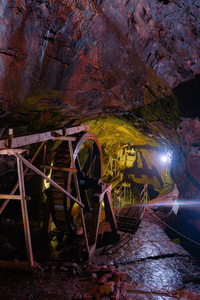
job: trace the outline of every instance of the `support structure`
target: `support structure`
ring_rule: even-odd
[[[20,195],[2,195],[1,198],[3,199],[7,199],[5,200],[6,202],[11,199],[20,200],[21,206],[22,216],[24,231],[26,247],[27,257],[27,263],[23,263],[22,265],[14,263],[13,267],[17,267],[25,269],[30,269],[34,267],[31,239],[29,223],[28,211],[27,209],[25,187],[24,182],[24,178],[23,167],[22,162],[18,156],[19,155],[25,151],[21,149],[9,149],[6,151],[7,155],[12,155],[16,156],[17,160],[18,183],[16,186],[16,191],[18,186],[19,186]],[[12,266],[11,262],[5,262],[0,261],[0,268],[8,267]],[[4,151],[0,151],[0,155],[5,154]],[[4,206],[5,208],[5,203]]]
[[[104,201],[105,211],[106,221],[109,221],[113,233],[117,235],[117,224],[114,212],[112,205],[111,196],[112,184],[106,184],[105,188],[102,192],[94,194],[93,199],[93,212],[92,217],[90,235],[89,240],[90,252],[89,250],[89,255],[90,257],[96,248],[98,234],[100,219],[102,206],[102,202]]]
[[[28,213],[26,201],[30,199],[29,197],[26,197],[25,190],[24,177],[30,169],[31,169],[39,175],[48,181],[57,189],[61,191],[64,195],[65,194],[82,208],[85,206],[83,204],[55,182],[33,165],[33,163],[45,145],[45,141],[52,139],[56,139],[57,136],[63,136],[63,138],[70,140],[74,140],[74,138],[65,136],[68,134],[74,134],[89,129],[89,125],[83,125],[75,127],[62,129],[50,132],[19,137],[13,137],[13,131],[11,128],[9,131],[9,135],[7,139],[0,139],[0,155],[11,155],[15,156],[17,160],[17,164],[18,182],[14,187],[9,195],[1,194],[0,198],[5,200],[0,208],[0,214],[1,214],[11,199],[12,200],[20,200],[25,239],[27,256],[27,262],[22,262],[0,261],[0,268],[6,268],[23,269],[30,270],[34,267],[33,255],[30,230]],[[25,149],[19,149],[16,147],[20,147],[38,142],[42,142],[38,149],[33,157],[30,162],[24,158],[21,154],[27,150]],[[18,188],[19,188],[20,195],[14,195]],[[24,163],[27,167],[23,173],[23,165]],[[71,170],[66,171],[71,171],[75,174],[76,170],[75,169]],[[46,149],[43,150],[46,156]],[[89,252],[89,246],[88,249]]]
[[[30,197],[26,197],[24,177],[30,169],[47,181],[56,189],[61,193],[70,198],[74,202],[79,205],[86,249],[88,256],[91,256],[96,248],[102,206],[102,202],[104,201],[106,220],[110,222],[111,228],[114,234],[117,233],[117,224],[111,201],[111,195],[112,185],[103,185],[104,189],[100,192],[93,195],[93,210],[91,222],[91,230],[88,234],[85,222],[83,209],[84,207],[81,197],[77,175],[77,166],[75,163],[72,142],[76,141],[76,137],[71,135],[89,130],[89,125],[82,125],[75,127],[62,129],[50,132],[19,137],[13,137],[13,129],[9,130],[9,136],[5,139],[0,139],[0,155],[12,155],[16,157],[17,163],[17,167],[18,181],[12,190],[9,195],[0,194],[0,199],[4,199],[4,201],[0,208],[0,214],[1,214],[10,200],[16,200],[20,201],[25,239],[27,258],[27,262],[20,262],[0,261],[0,268],[28,269],[29,270],[33,268],[34,264],[29,223],[29,219],[26,201],[30,200]],[[46,165],[46,155],[47,149],[46,140],[55,140],[68,141],[71,161],[71,166],[66,168],[65,166],[50,166]],[[64,188],[46,175],[46,169],[72,173],[77,197],[75,197]],[[28,145],[41,142],[40,146],[31,160],[29,161],[22,155],[27,150],[19,148]],[[35,166],[33,164],[42,149],[44,149],[43,158],[43,164],[41,168],[43,172]],[[14,195],[18,188],[19,188],[19,195]],[[91,163],[91,169],[96,158],[96,155],[94,159]],[[27,168],[23,171],[23,165]]]

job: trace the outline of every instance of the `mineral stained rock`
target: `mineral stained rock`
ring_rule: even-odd
[[[143,60],[153,68],[156,73],[168,83],[172,87],[176,86],[181,82],[194,78],[194,74],[199,74],[200,70],[200,41],[199,37],[200,23],[200,5],[199,1],[189,0],[125,0],[103,0],[100,6],[103,11],[110,20],[119,26],[130,42],[134,43],[137,52]]]
[[[9,0],[0,2],[0,114],[0,127],[17,123],[28,126],[29,131],[34,131],[49,127],[60,126],[72,120],[81,121],[103,114],[120,114],[124,112],[162,98],[170,94],[170,89],[140,57],[136,51],[131,39],[126,34],[121,28],[120,20],[117,12],[114,18],[106,14],[105,7],[112,8],[113,2],[100,4],[90,0],[82,1],[64,1],[52,0],[48,1],[28,0]],[[123,1],[120,8],[127,12],[128,6]],[[129,14],[134,10],[129,7]]]

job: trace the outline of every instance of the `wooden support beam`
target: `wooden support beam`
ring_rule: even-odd
[[[12,261],[0,261],[0,270],[16,270],[33,271],[34,269],[34,264],[32,267],[28,262]]]
[[[33,144],[34,143],[41,142],[45,141],[50,140],[53,138],[53,135],[57,134],[62,136],[64,132],[65,136],[72,135],[78,133],[82,131],[88,131],[90,127],[90,125],[81,125],[75,127],[65,128],[65,130],[61,129],[53,131],[49,131],[49,132],[35,134],[18,137],[13,137],[12,142],[12,146],[13,148],[20,147],[27,145]],[[0,149],[4,149],[8,147],[9,142],[8,141],[9,138],[0,139]]]
[[[107,184],[105,190],[100,193],[98,193],[94,194],[93,199],[93,211],[92,216],[90,233],[89,242],[90,247],[89,256],[91,256],[94,251],[95,251],[96,247],[99,228],[100,218],[101,214],[102,202],[104,199],[105,208],[106,220],[110,222],[111,229],[114,234],[117,234],[117,223],[113,209],[111,200],[111,196],[112,184]]]
[[[78,139],[75,137],[68,137],[63,136],[59,137],[55,137],[53,140],[69,141],[75,141]]]
[[[102,200],[101,202],[99,198],[99,201],[94,201],[93,206],[92,218],[91,223],[90,235],[89,240],[89,244],[91,247],[93,244],[95,249],[96,247],[96,246],[98,234],[100,220],[102,204]]]
[[[42,165],[39,167],[46,169],[58,170],[63,171],[77,173],[77,169],[71,168],[62,167],[58,167],[46,165]]]
[[[52,184],[55,188],[59,190],[66,195],[80,206],[81,206],[83,209],[84,205],[69,193],[55,182],[47,176],[37,168],[34,166],[28,161],[23,157],[21,155],[17,154],[15,155],[26,165],[36,173],[44,178]]]
[[[33,265],[33,255],[32,251],[31,238],[30,231],[28,214],[27,207],[25,199],[25,188],[24,184],[23,167],[20,157],[17,157],[18,178],[19,182],[19,187],[21,199],[21,205],[22,215],[24,230],[25,238],[27,253],[28,262],[31,268]]]
[[[8,148],[12,148],[13,132],[13,129],[9,129],[9,133],[8,144]]]
[[[44,141],[42,144],[41,142],[41,144],[33,157],[30,162],[31,163],[33,163],[42,149],[45,143]],[[10,200],[8,199],[5,201],[4,202],[0,208],[0,214],[1,214],[9,202]],[[13,195],[16,191],[19,186],[19,183],[16,183],[16,184],[12,190],[10,194],[12,194]],[[29,169],[29,167],[27,167],[24,172],[23,176],[24,176],[28,173]]]
[[[117,227],[118,229],[117,223],[114,212],[112,204],[111,196],[111,192],[106,192],[104,196],[104,198],[105,210],[106,220],[109,221],[111,226],[112,232],[116,234],[117,232]]]
[[[54,140],[59,140],[72,141],[76,141],[77,139],[77,137],[71,136],[67,136],[59,134],[55,132],[52,132],[52,137],[54,137]]]
[[[26,151],[26,149],[3,149],[5,150],[0,150],[0,155],[14,155],[14,157],[16,153],[20,154]]]
[[[21,196],[20,195],[16,195],[4,194],[0,194],[0,199],[4,199],[17,200],[21,200]],[[26,201],[30,201],[31,199],[31,197],[30,196],[26,196],[25,199]]]
[[[81,207],[81,217],[83,228],[84,237],[86,245],[86,248],[89,255],[89,244],[88,240],[86,227],[85,222],[83,210]],[[76,172],[75,174],[74,172],[73,174],[75,185],[76,190],[79,201],[81,201],[81,197],[79,187],[77,176]],[[75,164],[74,160],[73,149],[71,141],[68,141],[69,145],[70,155],[72,166],[74,168],[75,168]]]

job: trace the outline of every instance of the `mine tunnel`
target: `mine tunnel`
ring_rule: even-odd
[[[200,234],[200,177],[199,84],[200,64],[199,49],[200,7],[198,1],[165,1],[157,0],[133,1],[49,0],[9,0],[0,2],[0,258],[1,299],[100,299],[104,300],[147,299],[200,299]]]

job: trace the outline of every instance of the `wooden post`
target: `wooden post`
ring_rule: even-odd
[[[34,263],[33,262],[33,257],[31,241],[30,231],[28,215],[27,206],[25,198],[25,188],[24,184],[23,167],[22,162],[18,156],[17,158],[18,177],[19,183],[19,187],[21,199],[21,205],[23,224],[24,228],[25,238],[27,253],[28,260],[30,267],[32,267]]]
[[[46,156],[47,148],[46,141],[44,145],[43,160],[43,166],[44,164],[43,170],[43,172],[46,176],[46,169],[45,165],[46,161]],[[44,191],[44,178],[42,181],[42,194]]]
[[[117,223],[114,212],[111,199],[111,191],[109,190],[105,193],[104,197],[105,209],[106,220],[110,222],[111,228],[113,232],[113,233],[117,233]]]
[[[9,129],[9,133],[8,142],[8,148],[12,148],[13,132],[13,129]]]
[[[99,200],[101,199],[96,199],[93,203],[93,210],[91,224],[90,234],[89,243],[90,246],[94,245],[94,249],[95,251],[97,240],[99,227],[101,212],[102,205],[102,201]]]
[[[111,200],[111,196],[112,184],[107,184],[105,190],[99,193],[97,193],[93,195],[93,211],[91,223],[90,236],[89,240],[90,250],[89,255],[90,257],[96,248],[97,239],[98,235],[100,219],[101,214],[102,202],[104,199],[105,208],[106,220],[110,222],[111,229],[114,234],[117,234],[117,223],[113,209]]]
[[[89,255],[89,245],[87,236],[87,232],[85,222],[83,210],[82,206],[80,209],[81,213],[82,224],[83,226],[84,237],[86,245],[86,248]],[[81,197],[79,187],[77,178],[77,174],[75,173],[73,173],[73,174],[75,185],[76,190],[79,201],[81,201]],[[72,144],[71,140],[68,141],[69,145],[70,155],[72,164],[72,168],[75,169],[75,164],[73,155],[73,151]],[[78,153],[77,156],[78,158]]]

